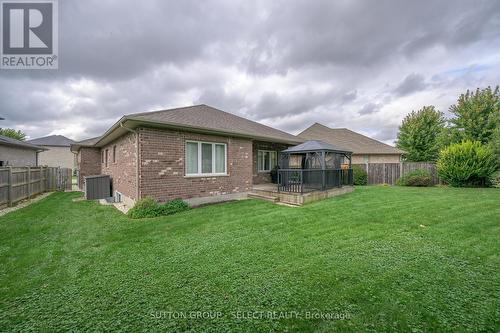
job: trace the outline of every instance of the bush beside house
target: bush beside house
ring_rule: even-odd
[[[352,166],[353,173],[354,185],[367,185],[368,179],[368,175],[366,171],[361,167],[357,165],[353,165],[355,166]]]
[[[431,173],[427,170],[418,169],[408,173],[403,176],[397,181],[397,185],[404,186],[415,186],[424,187],[433,186],[433,181]]]
[[[493,174],[496,170],[496,160],[495,155],[490,147],[482,144],[478,141],[466,141],[451,145],[441,151],[440,157],[437,163],[438,171],[439,175],[444,181],[452,186],[458,187],[467,186],[482,186],[486,185]]]
[[[184,211],[189,210],[190,208],[187,203],[179,199],[172,200],[164,204],[158,204],[152,197],[147,197],[140,200],[135,204],[133,208],[128,211],[128,216],[134,219],[147,218],[163,216],[175,214]]]

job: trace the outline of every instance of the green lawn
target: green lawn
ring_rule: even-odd
[[[218,331],[385,331],[425,332],[432,331],[498,331],[500,327],[500,189],[482,189],[363,187],[350,194],[295,208],[252,200],[209,206],[165,218],[130,220],[114,209],[91,202],[72,202],[78,193],[58,193],[30,206],[0,218],[0,331],[118,330],[129,331],[159,330]],[[198,315],[182,311],[213,311],[214,319],[181,318]],[[307,313],[329,315],[334,318],[312,319],[306,318]],[[278,311],[275,315],[288,315],[296,318],[269,318],[267,311]],[[348,319],[335,320],[338,315]]]

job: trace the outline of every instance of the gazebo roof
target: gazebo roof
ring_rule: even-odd
[[[296,146],[291,147],[281,152],[288,153],[301,153],[317,151],[330,151],[344,153],[353,153],[348,150],[328,143],[318,140],[310,140]]]

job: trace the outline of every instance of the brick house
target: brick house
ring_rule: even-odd
[[[113,191],[119,193],[126,204],[131,205],[138,199],[149,196],[161,202],[181,198],[193,204],[227,200],[246,196],[255,184],[270,182],[270,171],[277,163],[279,151],[305,141],[293,135],[205,105],[186,107],[124,116],[101,136],[72,144],[70,149],[76,154],[79,173],[79,186],[83,189],[85,176],[104,174],[112,176]]]

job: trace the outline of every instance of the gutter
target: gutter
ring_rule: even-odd
[[[127,131],[135,134],[136,140],[136,200],[137,202],[140,198],[140,187],[139,180],[140,168],[139,170],[140,164],[140,152],[139,137],[139,133],[135,130],[132,129],[125,126],[124,125],[122,120],[119,121],[119,126]]]

